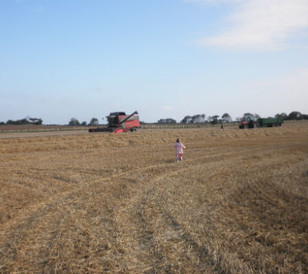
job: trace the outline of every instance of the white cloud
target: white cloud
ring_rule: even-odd
[[[290,39],[307,35],[308,31],[308,0],[216,0],[188,0],[201,3],[233,3],[235,7],[232,12],[226,20],[227,25],[219,34],[203,38],[199,40],[199,44],[205,46],[221,47],[243,49],[251,49],[272,50],[283,49],[290,46]]]
[[[183,0],[186,2],[196,3],[204,5],[209,4],[221,4],[238,3],[243,2],[248,0]]]
[[[268,111],[268,113],[270,109],[273,113],[284,112],[299,111],[303,113],[308,113],[308,68],[304,68],[289,73],[288,75],[283,75],[278,78],[270,80],[257,83],[250,88],[255,91],[256,101],[260,99],[259,105]]]
[[[175,107],[166,105],[162,107],[163,110],[169,112],[169,111],[173,111],[175,109],[173,108]]]
[[[263,86],[275,89],[274,94],[278,94],[283,95],[283,97],[292,101],[295,99],[298,101],[302,101],[307,107],[308,112],[308,68],[303,68],[305,69],[300,69],[288,75],[284,76],[279,79],[263,83]]]

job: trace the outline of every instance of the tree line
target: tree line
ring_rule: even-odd
[[[28,117],[22,119],[14,120],[9,119],[6,123],[4,122],[0,122],[0,125],[41,125],[43,124],[43,120],[40,118],[32,118],[28,116]],[[88,126],[98,125],[99,123],[97,118],[92,118],[90,122],[88,123],[85,121],[80,123],[76,118],[71,118],[71,119],[68,124],[70,126],[85,126],[90,125]]]
[[[217,124],[222,122],[227,123],[235,122],[239,122],[248,118],[255,120],[262,117],[260,115],[256,114],[248,113],[244,113],[242,117],[237,117],[234,121],[232,118],[228,113],[224,113],[221,117],[220,115],[208,116],[208,117],[204,114],[198,114],[190,116],[188,115],[183,118],[180,122],[181,123],[206,123]],[[296,111],[292,111],[292,112],[288,114],[284,113],[278,113],[273,117],[277,118],[281,118],[285,120],[308,120],[308,115],[306,114],[301,114],[300,112]],[[159,124],[174,124],[178,122],[175,119],[171,118],[163,118],[159,120],[156,122]],[[272,117],[266,117],[269,118],[274,118]]]
[[[25,125],[29,124],[36,125],[41,125],[43,122],[44,121],[40,118],[34,118],[27,116],[27,117],[22,119],[16,120],[8,120],[5,124],[4,122],[0,122],[0,125]]]
[[[224,113],[221,117],[220,115],[207,116],[204,114],[188,115],[183,118],[179,123],[206,123],[217,124],[223,122],[225,123],[238,122],[249,117],[251,119],[257,120],[261,116],[257,114],[248,113],[244,113],[242,117],[237,117],[234,121],[228,113]],[[0,125],[25,125],[29,124],[36,125],[42,125],[44,121],[40,118],[33,118],[28,116],[22,119],[16,120],[9,120],[5,123],[6,122],[0,122]],[[285,120],[308,120],[308,114],[303,114],[297,111],[293,111],[289,114],[283,113],[279,113],[274,116],[276,118],[281,118]],[[86,121],[80,122],[75,118],[71,118],[67,125],[71,126],[96,126],[100,124],[97,118],[93,117],[88,124]],[[157,121],[158,124],[174,124],[178,122],[174,119],[170,118],[163,118]],[[140,123],[146,124],[144,121]]]
[[[81,122],[81,123],[75,118],[71,118],[71,119],[68,124],[70,126],[85,126],[89,125],[90,126],[94,126],[99,125],[99,122],[97,118],[93,117],[89,123],[88,122],[88,125],[86,121]]]

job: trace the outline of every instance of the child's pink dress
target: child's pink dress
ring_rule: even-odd
[[[176,155],[176,159],[181,161],[183,157],[183,149],[185,149],[185,147],[182,143],[178,142],[175,145]]]

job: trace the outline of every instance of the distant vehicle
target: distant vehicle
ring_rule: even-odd
[[[257,127],[257,122],[253,119],[249,117],[246,118],[241,120],[239,127],[240,129],[255,128]]]
[[[240,124],[239,127],[241,129],[253,128],[260,127],[272,127],[281,126],[284,121],[282,118],[260,118],[256,120],[249,118],[247,119],[243,119]]]
[[[129,131],[134,132],[140,127],[139,116],[137,111],[136,111],[131,114],[127,116],[125,112],[113,112],[109,114],[110,115],[106,117],[108,121],[108,126],[106,127],[101,127],[89,129],[89,132],[111,132],[116,133],[127,132]]]

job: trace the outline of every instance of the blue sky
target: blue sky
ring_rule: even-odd
[[[186,115],[203,114],[207,116],[230,114],[233,120],[247,112],[256,113],[265,117],[284,112],[298,111],[308,114],[308,0],[107,0],[0,0],[0,121],[20,119],[29,116],[43,119],[44,124],[67,124],[73,117],[88,123],[93,116],[104,122],[102,118],[114,111],[139,112],[142,122],[156,122],[162,118],[172,118],[180,122]]]

